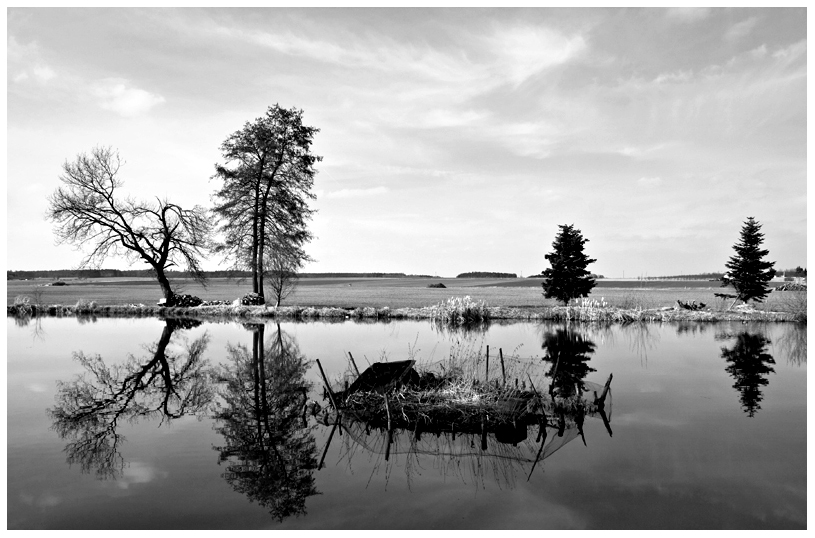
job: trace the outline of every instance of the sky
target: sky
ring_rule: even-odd
[[[559,224],[572,224],[586,237],[585,253],[597,260],[589,269],[610,278],[686,274],[723,270],[747,216],[761,222],[768,256],[778,269],[806,266],[806,73],[806,12],[805,8],[641,9],[317,9],[104,9],[8,8],[7,21],[7,270],[50,270],[76,268],[83,254],[70,245],[56,245],[52,224],[46,220],[47,198],[58,186],[63,164],[99,145],[116,148],[124,161],[122,194],[144,199],[165,198],[184,207],[212,205],[215,165],[224,162],[219,147],[228,136],[275,104],[304,110],[304,123],[319,129],[311,151],[322,157],[314,185],[311,258],[305,272],[397,272],[449,276],[471,271],[498,271],[527,276],[544,271]],[[218,257],[208,256],[204,269],[226,268]],[[106,268],[130,268],[122,259],[106,261]]]

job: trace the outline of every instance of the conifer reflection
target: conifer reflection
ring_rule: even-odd
[[[545,352],[544,361],[552,364],[546,375],[551,378],[549,393],[553,394],[556,390],[557,395],[564,399],[576,394],[582,387],[582,382],[589,373],[597,371],[587,365],[595,348],[595,343],[569,327],[563,327],[544,334],[542,347]]]
[[[209,341],[206,334],[191,342],[184,341],[184,351],[177,353],[171,349],[174,333],[201,324],[187,320],[166,320],[161,336],[157,342],[147,347],[147,357],[128,356],[127,363],[107,366],[100,355],[89,356],[80,351],[73,354],[73,358],[85,368],[86,372],[69,382],[58,382],[57,405],[47,411],[53,422],[52,428],[64,439],[69,441],[65,448],[68,464],[79,464],[83,473],[95,469],[99,478],[117,478],[121,473],[125,464],[118,448],[125,438],[116,431],[124,421],[133,422],[142,418],[159,418],[162,422],[203,412],[211,401],[212,395],[208,373],[208,363],[202,357]]]
[[[722,356],[729,364],[725,371],[732,376],[736,382],[733,386],[738,392],[742,408],[747,413],[749,417],[753,417],[760,408],[760,403],[763,398],[760,388],[768,385],[767,375],[774,372],[773,368],[768,365],[775,364],[774,358],[766,350],[771,341],[760,333],[741,332],[734,336],[736,340],[732,347],[722,347]]]
[[[244,345],[227,345],[229,364],[220,371],[221,401],[215,411],[216,431],[224,437],[225,446],[215,447],[219,454],[219,462],[227,462],[227,472],[222,475],[234,489],[269,510],[272,516],[281,521],[288,516],[304,514],[306,498],[317,493],[313,472],[317,468],[315,440],[305,414],[307,393],[311,386],[305,379],[308,363],[294,340],[284,333],[278,324],[274,335],[264,343],[265,326],[261,324],[247,325],[252,332],[252,351]]]

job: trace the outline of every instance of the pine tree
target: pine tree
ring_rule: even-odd
[[[736,253],[725,265],[728,271],[722,278],[722,286],[732,285],[737,293],[736,301],[741,300],[746,303],[751,300],[762,302],[770,290],[767,284],[775,275],[774,263],[761,259],[770,252],[760,248],[764,238],[764,234],[760,233],[761,226],[753,217],[749,217],[742,227],[740,241],[733,246]]]
[[[597,260],[591,259],[583,252],[584,245],[588,240],[583,238],[581,232],[570,225],[559,225],[560,231],[552,245],[554,250],[544,257],[550,262],[551,267],[542,273],[545,279],[542,284],[545,298],[555,298],[567,305],[571,299],[587,296],[595,285],[595,280],[586,269],[587,265]]]

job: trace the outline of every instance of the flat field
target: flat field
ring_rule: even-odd
[[[370,278],[306,278],[300,280],[295,292],[283,302],[284,306],[359,308],[365,307],[414,308],[435,305],[450,298],[468,296],[475,301],[484,301],[490,306],[533,308],[557,305],[556,300],[543,298],[540,279]],[[34,304],[75,305],[80,298],[101,305],[156,304],[161,295],[157,282],[148,278],[104,278],[99,279],[65,279],[66,286],[50,286],[51,281],[43,279],[7,281],[7,305],[12,305],[17,296],[28,296]],[[648,281],[603,279],[598,281],[589,299],[604,302],[609,306],[630,309],[646,309],[673,306],[677,300],[702,302],[713,310],[725,310],[730,303],[714,297],[714,293],[733,292],[719,286],[717,282],[699,281]],[[191,294],[206,300],[234,300],[252,290],[249,280],[211,279],[206,289],[191,280],[174,280],[175,292]],[[758,309],[785,313],[806,304],[806,294],[801,292],[772,292]],[[428,288],[429,284],[443,283],[447,288]]]

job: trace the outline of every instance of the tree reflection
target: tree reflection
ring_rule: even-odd
[[[552,378],[549,391],[551,395],[556,391],[557,395],[564,399],[574,395],[582,390],[583,380],[591,372],[597,371],[587,365],[595,348],[595,343],[569,327],[563,327],[544,334],[542,347],[545,352],[543,360],[552,364],[546,375]]]
[[[121,474],[125,464],[118,448],[125,438],[116,431],[123,421],[134,422],[138,419],[160,417],[162,422],[203,412],[213,397],[208,376],[208,363],[202,357],[208,342],[207,333],[190,343],[184,341],[184,352],[176,353],[169,349],[174,332],[201,324],[187,320],[167,320],[158,342],[146,347],[147,357],[137,358],[131,354],[124,364],[106,365],[100,355],[88,356],[81,352],[74,352],[73,358],[87,370],[70,382],[58,382],[57,405],[47,411],[53,422],[52,428],[64,439],[70,440],[65,448],[69,465],[79,464],[84,473],[94,469],[99,478],[115,478]]]
[[[272,515],[280,521],[289,516],[304,514],[306,498],[317,493],[313,472],[317,467],[315,440],[305,414],[307,393],[311,386],[305,379],[308,363],[295,342],[277,326],[276,334],[264,344],[265,325],[261,324],[247,326],[253,333],[252,352],[244,345],[226,347],[231,364],[222,368],[219,376],[222,384],[221,400],[214,417],[218,423],[215,430],[224,437],[225,446],[215,447],[219,454],[219,462],[227,462],[227,472],[223,475],[233,488],[269,510]]]
[[[773,356],[766,352],[770,340],[760,333],[741,332],[735,335],[736,341],[731,348],[722,347],[722,357],[730,364],[725,370],[737,381],[733,386],[739,393],[739,397],[742,407],[749,417],[753,417],[760,408],[760,403],[763,398],[760,388],[769,384],[766,376],[775,371],[768,365],[775,364]]]
[[[786,324],[784,333],[777,342],[778,347],[781,352],[782,356],[785,356],[788,363],[798,366],[805,364],[807,357],[807,333],[805,324],[798,323]]]

